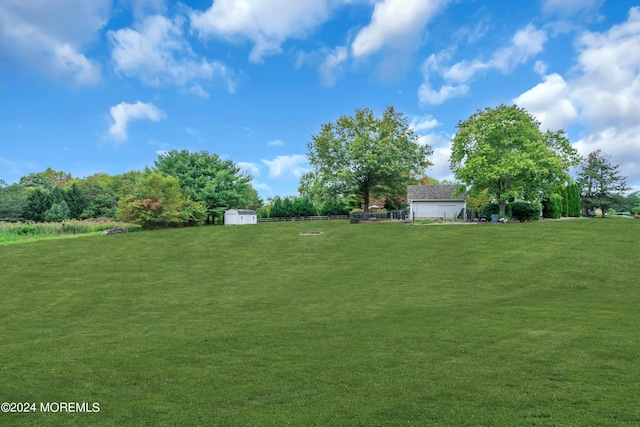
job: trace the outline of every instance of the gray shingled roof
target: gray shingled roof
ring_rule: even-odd
[[[231,210],[235,210],[237,211],[239,215],[256,215],[256,211],[252,210],[240,209],[229,209]]]
[[[454,192],[458,186],[454,185],[426,185],[424,186],[412,185],[408,187],[408,201],[427,200],[464,200],[466,195],[462,194],[454,197]]]

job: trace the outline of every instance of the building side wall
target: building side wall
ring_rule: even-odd
[[[410,213],[412,219],[441,218],[453,219],[457,217],[461,210],[465,208],[465,202],[461,201],[413,201],[410,205],[411,212]]]

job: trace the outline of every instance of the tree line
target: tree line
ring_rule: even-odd
[[[192,225],[218,222],[229,207],[256,209],[264,204],[251,184],[251,178],[230,160],[223,160],[217,155],[205,152],[173,151],[159,155],[153,166],[141,171],[132,171],[119,175],[100,173],[84,178],[73,178],[70,174],[49,168],[43,172],[30,174],[21,178],[18,183],[0,188],[0,221],[63,221],[69,219],[108,218],[140,224],[144,227]]]
[[[358,207],[368,211],[371,200],[384,199],[386,209],[406,208],[407,185],[438,182],[426,175],[433,149],[418,137],[405,116],[389,106],[379,118],[369,109],[357,109],[352,116],[343,115],[335,121],[321,125],[320,132],[310,137],[307,156],[314,170],[302,176],[299,185],[299,197],[274,197],[266,207],[251,184],[251,178],[231,161],[207,152],[173,151],[160,155],[152,167],[113,176],[101,173],[81,179],[50,169],[22,177],[16,185],[0,185],[0,221],[51,221],[105,217],[141,224],[146,227],[214,223],[222,218],[225,210],[231,208],[257,210],[260,217],[280,217],[345,214]],[[504,216],[510,203],[520,202],[541,204],[544,214],[551,217],[574,216],[600,208],[603,213],[614,207],[631,206],[636,195],[622,196],[628,189],[625,179],[606,154],[598,149],[582,160],[572,146],[564,131],[542,132],[538,120],[519,106],[501,106],[479,110],[457,125],[458,131],[452,139],[450,165],[460,192],[468,192],[470,208],[478,207],[478,200],[495,203],[500,215]],[[575,180],[569,173],[572,167],[581,167]]]

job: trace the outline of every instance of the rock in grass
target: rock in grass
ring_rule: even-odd
[[[104,235],[117,234],[127,233],[128,232],[126,229],[120,228],[112,228],[114,229],[109,229],[105,230],[102,234]]]

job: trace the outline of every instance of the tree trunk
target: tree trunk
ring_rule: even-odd
[[[369,208],[370,196],[368,191],[365,191],[364,194],[364,211],[365,213],[369,212]]]
[[[500,218],[502,218],[506,217],[506,201],[500,201],[498,202],[499,208],[499,214]]]

